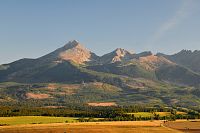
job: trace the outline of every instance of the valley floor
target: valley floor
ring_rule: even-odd
[[[127,122],[122,121],[124,122],[98,122],[78,123],[66,123],[46,124],[33,124],[22,125],[4,126],[0,127],[0,133],[48,133],[179,133],[180,131],[166,127],[162,126],[163,121],[131,121]]]

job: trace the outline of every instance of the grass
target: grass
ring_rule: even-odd
[[[133,115],[136,117],[152,117],[154,115],[152,113],[148,112],[139,112],[135,113],[127,113]]]
[[[76,118],[70,117],[53,117],[37,116],[20,116],[18,117],[0,117],[0,124],[14,125],[27,124],[41,124],[56,123],[65,123],[66,121],[69,122],[77,122]]]
[[[152,117],[155,115],[153,113],[147,112],[139,112],[135,113],[127,113],[133,115],[136,117]],[[156,112],[154,113],[158,115],[159,113],[159,116],[163,117],[164,116],[169,116],[172,114],[169,112]],[[182,112],[177,112],[177,114],[185,115],[188,113]]]
[[[172,114],[169,112],[155,112],[155,114],[159,114],[161,117],[166,116],[170,116]],[[184,112],[179,112],[179,111],[175,114],[186,115],[188,114]]]
[[[155,112],[155,114],[159,115],[161,117],[166,116],[170,116],[171,114],[171,112]]]
[[[188,114],[185,112],[178,112],[175,114],[186,115]]]

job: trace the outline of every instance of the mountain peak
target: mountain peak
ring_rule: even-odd
[[[103,55],[101,58],[101,62],[106,63],[111,63],[118,62],[124,60],[130,59],[132,56],[130,52],[126,50],[121,48],[119,48],[115,49],[113,52]]]
[[[192,53],[192,50],[188,50],[184,49],[179,52],[180,53]]]
[[[80,48],[85,48],[76,40],[71,40],[73,41],[69,41],[64,47],[66,49],[70,49],[79,47]]]
[[[126,50],[121,48],[117,48],[114,52],[117,56],[124,57],[127,53],[131,53]]]
[[[195,51],[189,50],[184,49],[179,52],[174,55],[180,54],[184,54],[182,55],[186,54],[190,55],[195,54],[200,54],[200,50],[193,50]]]
[[[92,53],[78,42],[77,40],[71,40],[73,41],[69,41],[63,48],[63,51],[60,53],[59,54],[60,59],[63,60],[69,60],[74,62],[78,64],[83,64],[85,62],[90,61],[90,59],[92,55]]]
[[[116,51],[125,51],[125,49],[121,48],[116,48],[115,52]]]

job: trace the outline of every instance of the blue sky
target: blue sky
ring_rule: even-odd
[[[37,58],[62,46],[69,41],[75,39],[82,43],[86,47],[92,51],[100,55],[110,52],[119,47],[124,48],[137,53],[148,50],[148,51],[159,52],[170,54],[177,52],[183,49],[200,50],[200,0],[0,0],[0,64],[10,62],[22,58]]]

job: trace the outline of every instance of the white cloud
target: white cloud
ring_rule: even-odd
[[[188,17],[191,12],[191,8],[192,9],[194,4],[193,1],[194,0],[182,0],[182,2],[180,6],[171,18],[170,18],[159,27],[153,35],[151,39],[148,42],[148,47],[152,47],[152,45],[153,45],[162,38],[165,34],[167,32],[170,30],[174,29],[177,25],[181,23],[184,19]]]

